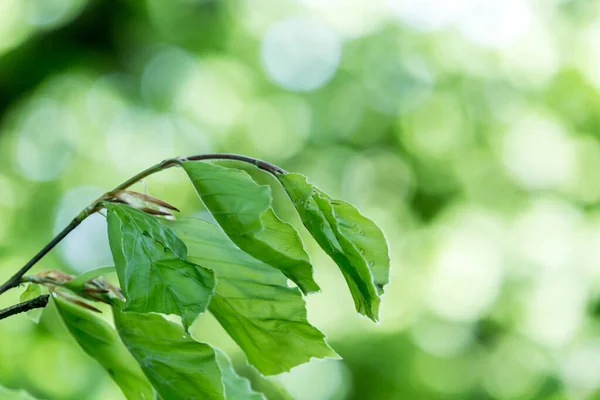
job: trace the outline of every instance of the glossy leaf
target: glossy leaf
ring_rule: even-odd
[[[85,352],[101,364],[129,400],[135,400],[142,399],[151,400],[155,397],[152,387],[135,360],[121,341],[114,329],[97,315],[60,298],[54,297],[52,301],[69,331]]]
[[[198,315],[206,310],[215,286],[214,275],[212,271],[185,260],[187,250],[185,245],[171,230],[160,223],[158,219],[126,205],[108,205],[108,218],[109,240],[123,294],[127,300],[124,310],[143,313],[152,312],[181,315],[185,329],[189,328]]]
[[[31,284],[27,285],[26,289],[21,293],[20,298],[20,302],[24,302],[35,298],[43,294],[42,289],[40,285],[31,283]],[[27,317],[31,319],[34,323],[39,323],[43,310],[38,308],[36,309],[30,310],[26,312]]]
[[[314,280],[311,262],[298,233],[293,226],[280,220],[271,207],[271,192],[269,186],[258,185],[246,172],[236,169],[223,167],[202,162],[184,162],[183,166],[190,178],[197,192],[218,223],[234,243],[249,254],[274,268],[279,269],[305,293],[318,291],[319,287]]]
[[[389,267],[390,261],[387,242],[381,230],[372,221],[365,217],[353,206],[348,203],[333,199],[309,183],[303,175],[290,173],[278,176],[280,181],[288,193],[307,229],[323,249],[340,267],[353,297],[357,311],[375,321],[378,320],[380,297],[383,293],[384,287],[389,281]]]
[[[195,341],[178,325],[165,319],[158,314],[140,314],[132,312],[123,312],[119,310],[119,306],[114,306],[113,311],[117,330],[122,340],[160,396],[163,400],[178,399],[226,400],[222,378],[222,374],[213,348],[206,344]]]
[[[262,394],[256,392],[252,389],[248,380],[238,375],[233,368],[230,359],[221,351],[215,348],[217,362],[222,373],[223,382],[227,400],[266,400]]]
[[[217,278],[217,285],[209,309],[229,334],[234,339],[247,355],[249,362],[265,375],[279,374],[314,358],[338,357],[325,341],[324,335],[307,321],[305,304],[300,291],[296,288],[288,287],[286,278],[281,272],[254,258],[237,248],[219,228],[211,223],[199,220],[181,220],[167,222],[189,247],[189,259],[213,269]]]

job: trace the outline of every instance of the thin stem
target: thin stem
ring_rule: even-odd
[[[45,294],[24,302],[19,303],[1,310],[0,311],[0,320],[4,319],[8,317],[35,309],[40,308],[45,308],[49,301],[49,295]]]
[[[82,211],[78,216],[73,219],[70,223],[26,264],[10,278],[0,287],[0,294],[1,294],[12,288],[17,287],[21,282],[21,278],[39,261],[49,252],[73,230],[89,215]]]
[[[89,216],[99,211],[101,207],[101,202],[106,200],[111,197],[114,193],[124,190],[143,179],[157,172],[179,165],[185,161],[218,160],[235,160],[252,164],[274,175],[285,174],[286,171],[270,163],[257,159],[235,154],[206,154],[187,157],[180,157],[167,159],[137,174],[116,187],[111,191],[106,193],[96,200],[83,210],[54,238],[27,263],[0,287],[0,294],[18,286],[22,281],[23,276],[39,261]]]
[[[234,160],[252,164],[274,175],[283,174],[287,173],[286,171],[279,167],[270,163],[257,159],[245,156],[234,154],[225,154],[210,154],[198,155],[187,157],[183,160],[193,161],[208,160]]]

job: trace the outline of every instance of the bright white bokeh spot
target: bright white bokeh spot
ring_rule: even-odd
[[[295,400],[328,400],[337,396],[344,398],[343,393],[346,391],[348,374],[343,363],[337,360],[318,360],[314,359],[307,363],[295,368],[291,371],[277,376],[278,380]]]
[[[71,268],[78,272],[83,272],[103,266],[113,265],[111,253],[109,248],[106,219],[101,215],[96,213],[87,218],[80,226],[69,234],[57,247],[59,254]],[[91,186],[82,186],[69,190],[63,197],[58,208],[53,230],[54,234],[58,233],[74,218],[78,211],[84,208],[103,193],[103,189]]]
[[[341,40],[335,32],[326,26],[316,21],[305,18],[290,18],[278,22],[271,27],[264,36],[261,45],[261,58],[264,69],[270,79],[283,88],[293,91],[310,91],[318,89],[327,83],[334,75],[339,65],[341,56]]]
[[[24,177],[31,180],[40,181],[49,181],[57,178],[68,165],[76,150],[76,138],[78,134],[78,126],[76,118],[69,109],[53,100],[43,99],[30,104],[29,113],[25,115],[16,139],[16,160],[18,169]]]
[[[461,15],[470,0],[386,0],[389,6],[399,19],[415,29],[424,31],[437,30],[445,27],[455,21]]]
[[[562,125],[549,116],[532,113],[524,116],[516,121],[504,138],[502,152],[502,157],[507,168],[526,189],[550,189],[562,187],[572,180],[576,172],[575,148],[574,143]]]
[[[600,342],[596,340],[592,342],[584,343],[569,351],[564,360],[560,366],[560,374],[565,385],[571,388],[584,389],[596,389],[600,388]]]
[[[501,238],[501,232],[498,225],[494,219],[484,215],[474,215],[458,220],[448,228],[448,233],[443,242],[436,259],[432,276],[429,283],[429,291],[427,297],[431,310],[441,317],[453,321],[470,322],[478,319],[488,311],[495,301],[502,281],[502,258],[503,244]]]
[[[382,1],[358,1],[336,0],[295,0],[304,5],[308,10],[312,11],[311,15],[315,18],[325,23],[336,30],[342,37],[350,39],[364,36],[377,31],[382,25],[387,22],[387,9]]]
[[[295,0],[302,4],[309,7],[312,7],[320,9],[325,9],[331,7],[339,7],[343,6],[347,3],[346,0]]]
[[[457,18],[456,23],[457,27],[469,40],[480,45],[491,48],[500,48],[512,44],[523,36],[529,29],[533,19],[532,12],[527,0],[469,0],[469,3]]]
[[[528,265],[533,265],[547,271],[556,271],[561,270],[568,271],[577,266],[573,263],[580,251],[577,244],[583,244],[584,233],[583,216],[580,210],[563,201],[547,199],[538,199],[532,203],[530,207],[522,212],[515,221],[511,235],[513,251],[517,257]],[[527,268],[529,272],[534,273],[538,271]]]
[[[529,30],[516,43],[503,49],[500,55],[502,60],[502,66],[505,75],[508,79],[519,87],[527,87],[542,88],[554,77],[559,67],[558,44],[555,43],[554,36],[546,27],[537,24]]]
[[[529,294],[525,302],[525,312],[523,324],[523,330],[532,339],[545,346],[552,348],[559,348],[568,344],[574,337],[585,318],[585,313],[587,297],[587,289],[584,281],[575,274],[567,271],[544,275]]]

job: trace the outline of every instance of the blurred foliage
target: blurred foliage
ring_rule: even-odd
[[[333,196],[349,200],[385,229],[392,251],[392,280],[382,305],[381,324],[374,326],[355,314],[341,275],[313,241],[306,240],[317,268],[317,281],[326,294],[309,296],[309,317],[325,333],[346,361],[312,362],[270,382],[257,378],[257,384],[272,387],[271,399],[283,387],[296,399],[594,399],[600,395],[600,349],[598,316],[600,292],[600,116],[600,3],[592,0],[355,0],[183,0],[165,1],[5,0],[0,5],[0,278],[7,278],[92,199],[147,166],[167,157],[212,152],[237,152],[269,160],[290,171],[300,171]],[[0,323],[0,384],[48,399],[119,399],[119,390],[49,315],[37,327],[23,315]],[[111,263],[102,215],[89,219],[38,266],[80,272]],[[182,171],[170,170],[147,180],[147,191],[188,211],[201,207]],[[238,350],[213,319],[201,317],[194,327],[196,336],[214,342],[231,354]],[[17,302],[19,292],[2,295],[0,307]]]

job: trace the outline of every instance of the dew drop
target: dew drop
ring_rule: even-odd
[[[360,252],[361,254],[365,254],[365,250],[362,248],[360,248]]]
[[[375,264],[375,262],[374,261],[370,261],[369,264],[369,266],[373,267]]]
[[[365,231],[361,231],[360,234],[361,236],[365,236],[366,235]]]

